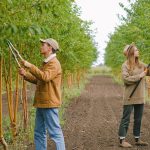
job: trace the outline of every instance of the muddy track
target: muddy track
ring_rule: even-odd
[[[65,115],[66,123],[64,129],[63,128],[65,138],[66,146],[66,150],[123,150],[118,145],[118,137],[117,133],[120,120],[122,113],[122,105],[123,103],[122,98],[122,94],[123,88],[115,83],[113,82],[112,78],[104,76],[94,76],[87,85],[85,89],[80,96],[72,101],[67,110]],[[142,139],[150,143],[150,106],[146,105],[145,108],[142,127]],[[130,143],[134,145],[134,141],[132,133],[133,120],[133,116],[131,116],[131,120],[130,127],[127,138],[130,142]],[[150,150],[150,146],[148,147],[140,147],[134,146],[129,150]],[[48,149],[54,150],[54,145],[48,145]]]

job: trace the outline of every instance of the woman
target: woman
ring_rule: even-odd
[[[140,61],[139,60],[139,52],[135,45],[132,43],[131,45],[127,45],[124,50],[124,54],[127,58],[127,60],[123,63],[122,68],[122,73],[124,84],[124,91],[123,100],[124,98],[123,114],[120,125],[119,130],[119,134],[120,146],[123,147],[128,148],[133,146],[124,140],[127,134],[128,128],[130,121],[130,116],[132,111],[134,110],[134,120],[133,133],[135,140],[135,144],[138,145],[142,146],[146,146],[149,144],[146,142],[144,142],[140,140],[140,136],[141,124],[144,106],[145,100],[144,102],[145,85],[145,81],[144,77],[147,75],[150,75],[150,69],[147,69],[147,65],[146,65]],[[141,79],[142,77],[142,79],[138,87],[132,97],[129,100],[129,97],[131,93],[135,87],[136,83]]]

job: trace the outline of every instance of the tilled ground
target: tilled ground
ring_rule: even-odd
[[[113,82],[112,78],[104,76],[94,76],[91,80],[87,86],[82,94],[77,98],[72,101],[65,113],[66,123],[63,129],[66,145],[66,150],[119,150],[123,149],[118,146],[118,128],[119,124],[122,114],[122,105],[123,107],[122,94],[123,88],[117,84]],[[150,106],[145,104],[145,109],[143,119],[141,134],[143,140],[149,142],[149,146],[150,144]],[[129,150],[150,150],[150,146],[144,147],[140,147],[134,146],[134,139],[132,134],[133,118],[132,114],[131,119],[130,128],[128,134],[127,139],[134,147]],[[55,149],[53,144],[48,144],[48,150],[52,150]],[[34,147],[29,147],[30,150],[34,149]]]
[[[69,150],[119,150],[123,149],[118,146],[118,128],[121,116],[122,116],[122,107],[123,103],[122,98],[122,91],[123,91],[122,87],[118,85],[113,82],[112,78],[104,76],[94,76],[91,80],[82,94],[71,103],[66,112],[66,124],[64,128],[64,132],[66,144],[66,149]],[[149,146],[150,144],[150,106],[146,105],[145,108],[141,133],[143,140],[149,142]],[[133,120],[133,116],[131,116],[131,121],[127,139],[130,143],[134,145],[134,140],[132,132]],[[150,145],[149,147],[140,147],[134,146],[129,150],[150,150]]]

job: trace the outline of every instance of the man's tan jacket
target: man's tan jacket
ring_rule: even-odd
[[[26,73],[24,79],[32,83],[36,84],[36,89],[35,93],[34,102],[33,106],[39,108],[53,108],[60,107],[61,105],[61,76],[62,72],[61,70],[61,66],[57,58],[55,56],[54,58],[46,63],[44,62],[41,68],[39,69],[34,65],[33,65],[29,68],[29,72]]]

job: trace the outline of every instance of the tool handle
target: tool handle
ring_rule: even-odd
[[[14,47],[12,43],[8,40],[7,41],[9,44],[14,50],[17,56],[23,61],[24,60],[17,49]]]
[[[21,66],[13,50],[12,49],[11,45],[8,43],[9,48],[13,55],[13,56],[15,59],[17,63],[19,68],[21,68]]]

